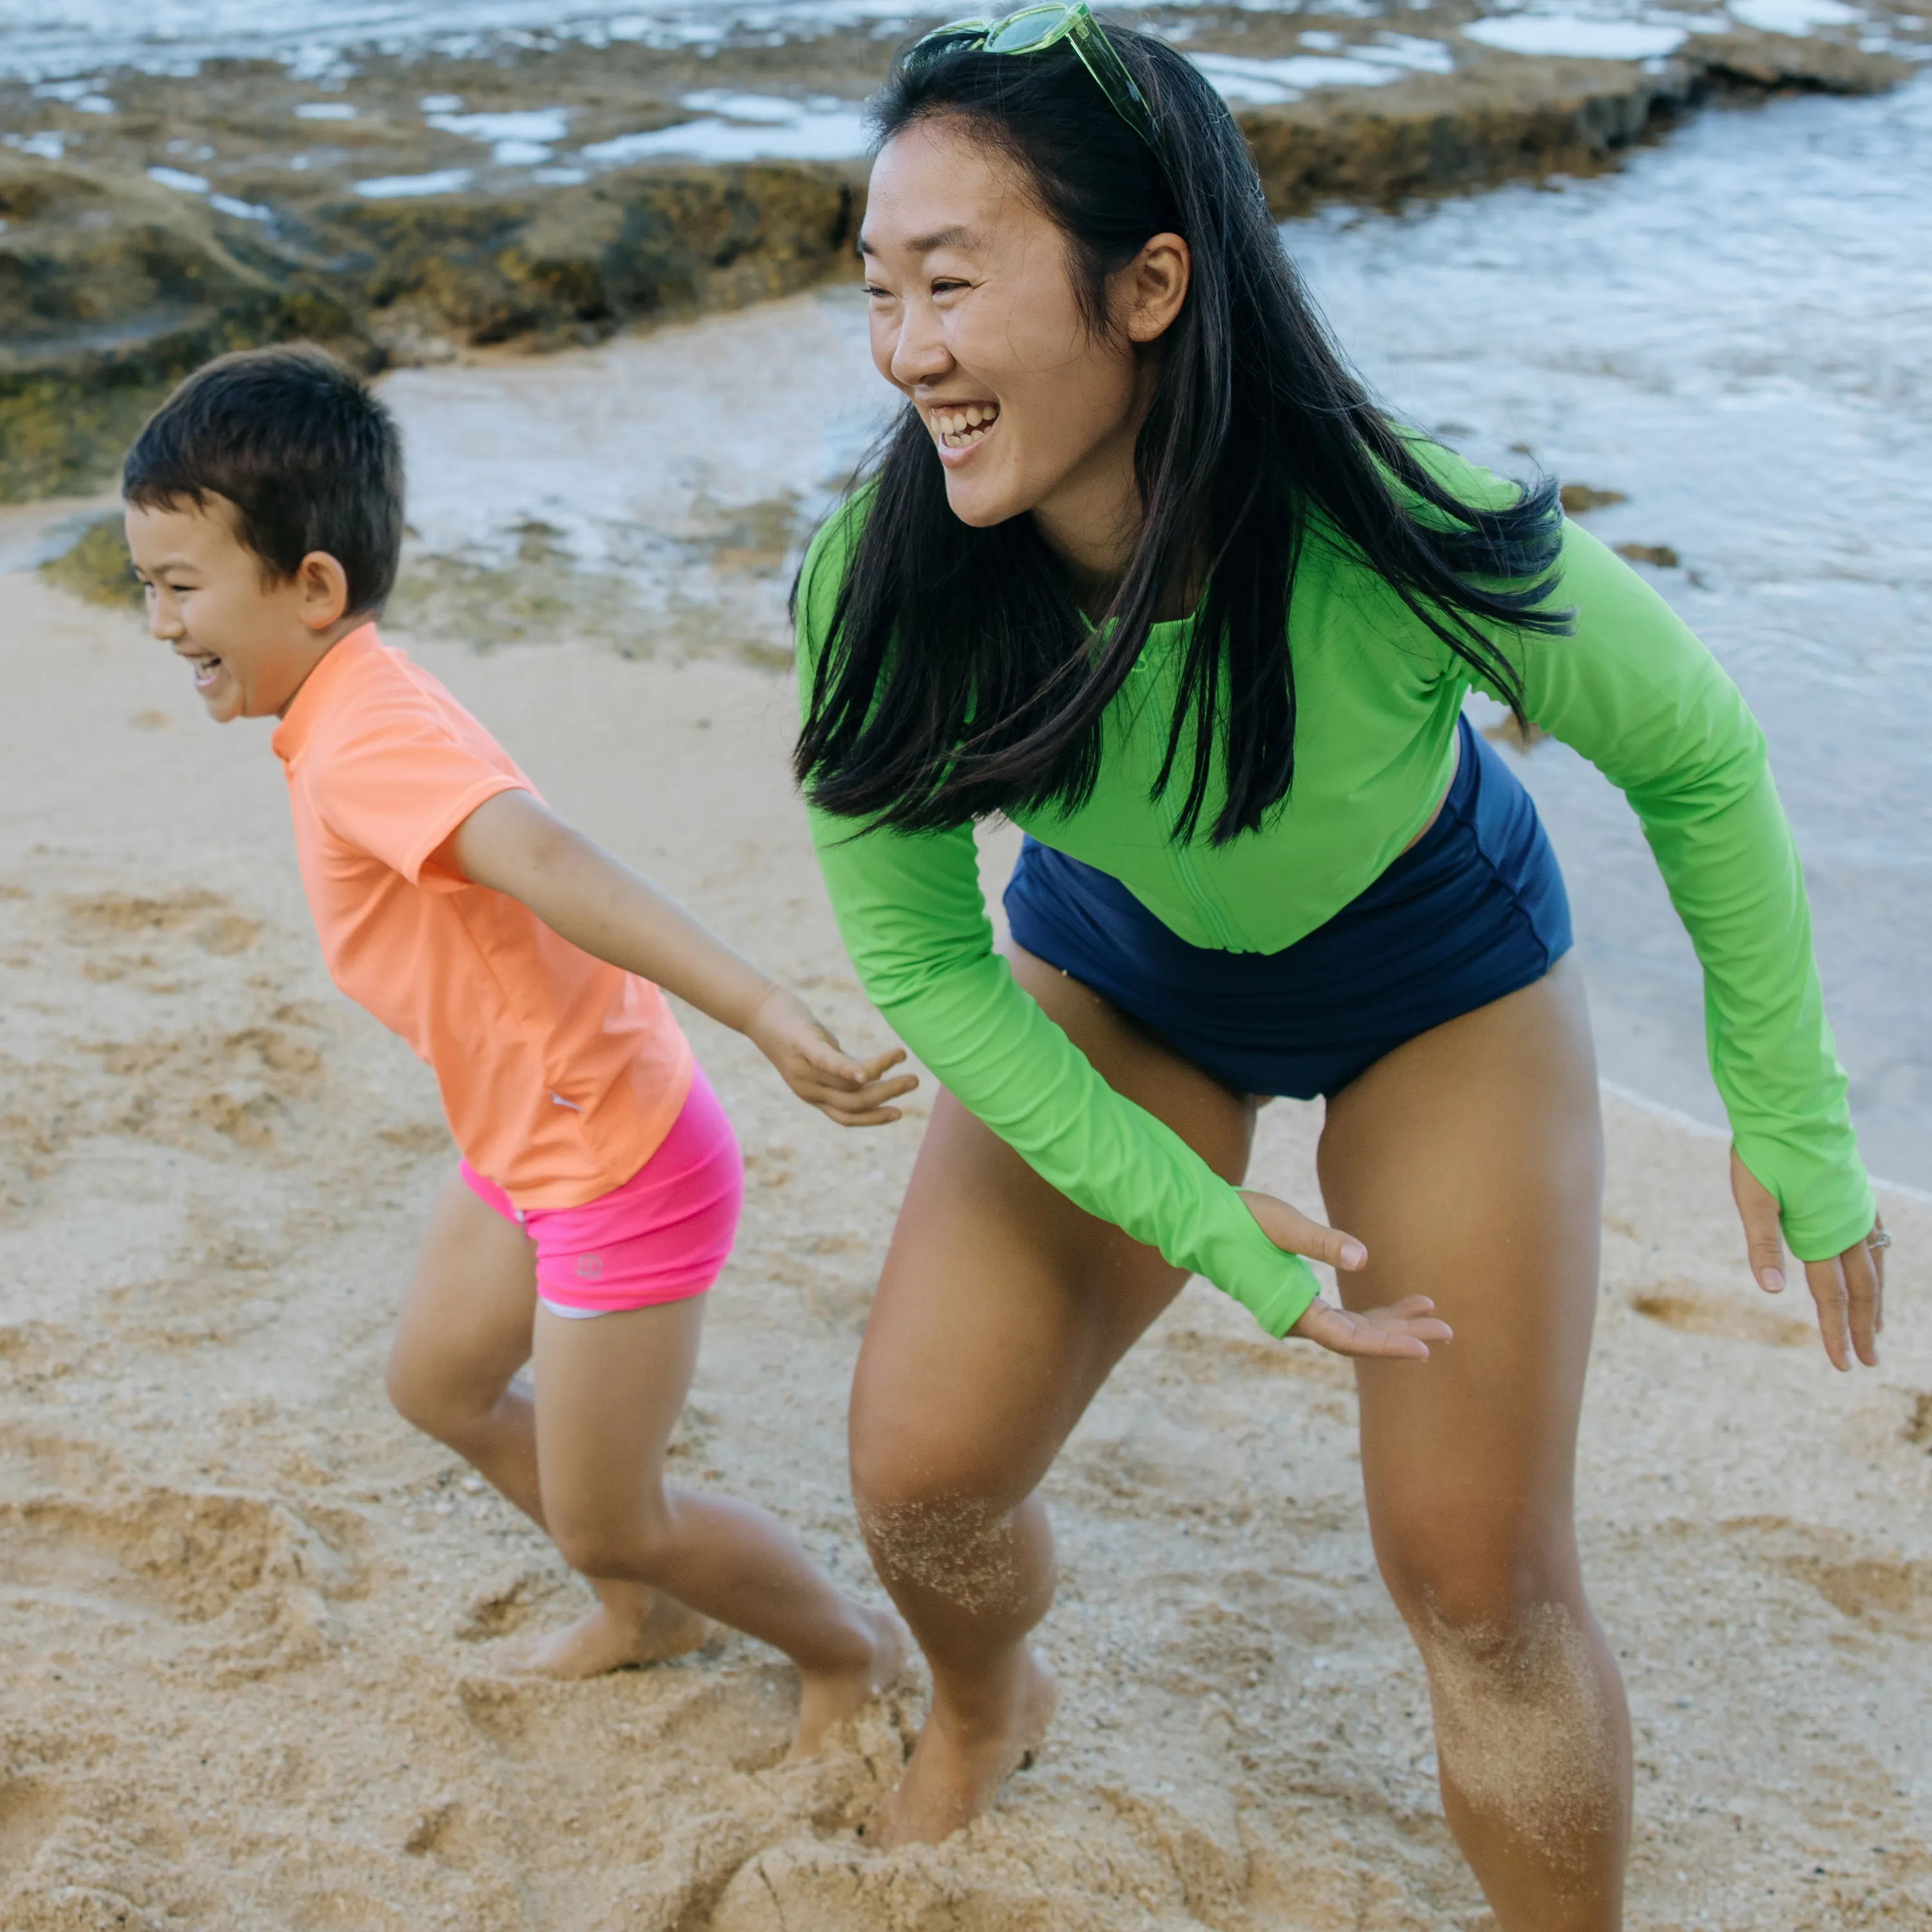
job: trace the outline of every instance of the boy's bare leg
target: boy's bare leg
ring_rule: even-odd
[[[808,1754],[829,1729],[898,1676],[909,1648],[897,1618],[853,1604],[825,1580],[790,1533],[766,1514],[731,1501],[666,1492],[662,1484],[664,1452],[690,1385],[701,1327],[704,1298],[580,1322],[538,1312],[531,1244],[453,1175],[438,1196],[398,1326],[388,1376],[391,1397],[404,1416],[458,1451],[547,1533],[598,1592],[599,1607],[578,1622],[522,1647],[522,1667],[575,1677],[679,1654],[704,1642],[713,1616],[781,1648],[799,1664],[805,1686],[794,1754]],[[534,1348],[540,1395],[536,1404],[511,1383]]]
[[[586,1574],[674,1592],[678,1601],[783,1650],[800,1667],[804,1688],[793,1756],[809,1755],[832,1726],[856,1711],[899,1675],[910,1646],[896,1617],[856,1604],[826,1579],[788,1528],[765,1512],[734,1499],[665,1487],[664,1450],[684,1401],[698,1355],[705,1301],[694,1298],[584,1321],[568,1319],[539,1306],[535,1322],[538,1459],[544,1520],[565,1559]]]
[[[391,1399],[406,1419],[454,1450],[539,1527],[546,1529],[538,1477],[534,1406],[511,1382],[531,1355],[536,1298],[532,1246],[520,1231],[479,1201],[458,1175],[452,1175],[439,1196],[424,1236],[417,1270],[406,1295],[388,1366]],[[512,1648],[506,1659],[512,1668],[574,1678],[680,1655],[703,1645],[712,1631],[710,1621],[663,1593],[633,1580],[591,1577],[598,1607],[562,1629],[540,1633]]]

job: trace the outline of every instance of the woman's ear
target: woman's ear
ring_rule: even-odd
[[[318,632],[338,623],[348,612],[349,596],[346,572],[339,560],[328,553],[315,552],[307,554],[297,568],[298,619],[304,627]]]
[[[1177,233],[1163,232],[1150,238],[1134,260],[1115,278],[1126,330],[1131,340],[1144,344],[1157,339],[1172,325],[1184,305],[1191,279],[1191,254],[1186,240]]]

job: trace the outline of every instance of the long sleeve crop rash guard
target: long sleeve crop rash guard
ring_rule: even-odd
[[[1770,774],[1764,737],[1729,677],[1660,596],[1594,538],[1565,526],[1556,602],[1576,611],[1573,635],[1496,634],[1523,679],[1526,715],[1587,758],[1627,795],[1703,968],[1709,1062],[1744,1162],[1778,1199],[1786,1239],[1801,1258],[1834,1256],[1870,1231],[1875,1202],[1852,1134],[1844,1076],[1825,1016],[1798,858]],[[1112,875],[1187,943],[1237,952],[1275,952],[1320,926],[1372,883],[1424,826],[1452,776],[1457,716],[1472,686],[1498,694],[1406,610],[1384,581],[1341,545],[1311,536],[1298,562],[1289,622],[1298,716],[1293,790],[1262,830],[1220,847],[1172,836],[1184,782],[1154,799],[1189,620],[1159,625],[1105,719],[1101,775],[1090,801],[1076,812],[1015,813],[1034,838]],[[1018,985],[994,949],[970,826],[912,836],[812,810],[810,826],[842,935],[868,995],[896,1033],[956,1099],[1068,1198],[1235,1298],[1276,1336],[1297,1322],[1316,1293],[1312,1273],[1268,1240],[1238,1196],[1169,1128],[1114,1090]],[[800,602],[800,689],[807,694],[866,505],[862,494],[827,523],[807,556]],[[1451,480],[1477,497],[1496,482],[1450,458]],[[1204,826],[1222,795],[1217,774]]]

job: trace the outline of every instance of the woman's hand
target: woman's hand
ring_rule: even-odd
[[[886,1079],[885,1074],[907,1057],[904,1048],[895,1048],[863,1062],[843,1052],[836,1038],[790,988],[772,985],[742,1030],[782,1076],[794,1094],[843,1126],[862,1126],[887,1124],[902,1118],[901,1110],[886,1103],[917,1088],[918,1078],[910,1073]]]
[[[1871,1234],[1836,1256],[1802,1264],[1816,1310],[1825,1350],[1834,1367],[1849,1372],[1853,1353],[1868,1367],[1877,1365],[1876,1338],[1882,1330],[1883,1245],[1871,1245],[1883,1233],[1882,1220],[1875,1220]],[[1768,1293],[1778,1294],[1784,1288],[1784,1250],[1777,1201],[1745,1166],[1733,1145],[1730,1158],[1732,1190],[1744,1228],[1750,1268],[1755,1282]]]
[[[1317,1299],[1288,1332],[1341,1355],[1420,1360],[1429,1358],[1429,1343],[1452,1340],[1450,1326],[1432,1316],[1433,1302],[1418,1295],[1389,1306],[1357,1313]],[[1241,1196],[1262,1230],[1275,1244],[1285,1250],[1327,1262],[1340,1272],[1354,1272],[1366,1265],[1365,1246],[1354,1238],[1313,1221],[1283,1201],[1263,1193],[1244,1190]]]

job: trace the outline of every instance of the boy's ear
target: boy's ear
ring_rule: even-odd
[[[335,556],[325,552],[311,552],[303,558],[297,571],[299,620],[305,628],[318,632],[332,628],[349,613],[349,590],[345,569]]]

